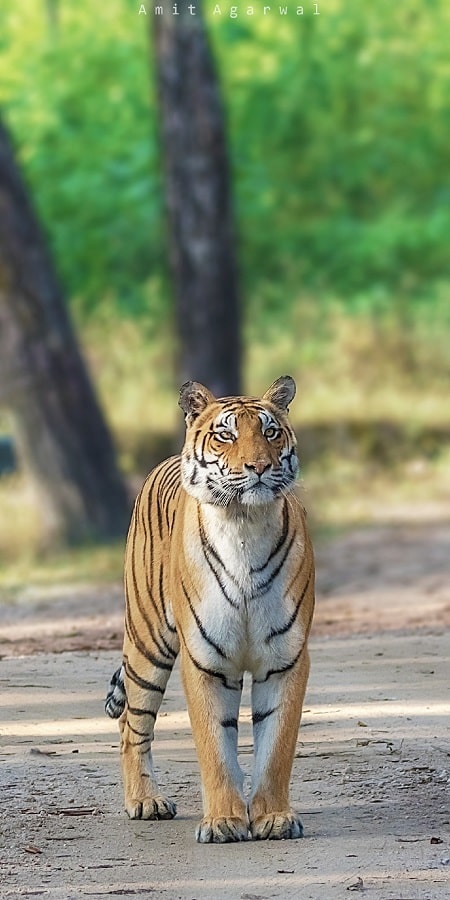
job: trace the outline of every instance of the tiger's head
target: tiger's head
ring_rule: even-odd
[[[261,399],[238,397],[215,398],[207,388],[196,382],[187,382],[181,387],[179,404],[185,414],[186,426],[186,438],[181,457],[181,476],[184,490],[201,502],[223,506],[238,505],[245,507],[267,504],[282,496],[294,483],[298,469],[295,435],[287,417],[288,408],[296,392],[295,381],[289,376],[282,376],[274,382]]]

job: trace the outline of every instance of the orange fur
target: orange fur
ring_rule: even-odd
[[[242,398],[215,399],[205,387],[192,382],[182,387],[180,403],[186,415],[187,433],[182,455],[165,461],[150,474],[137,498],[128,536],[125,564],[126,612],[123,656],[126,703],[121,719],[121,754],[126,809],[131,818],[172,818],[175,805],[161,794],[152,769],[151,752],[154,724],[172,666],[180,649],[183,681],[201,772],[205,814],[196,832],[201,842],[298,837],[302,834],[300,821],[289,805],[289,781],[309,668],[307,645],[314,605],[314,560],[303,508],[293,489],[297,464],[294,435],[287,419],[287,407],[295,392],[294,382],[287,376],[276,381],[262,399]],[[237,724],[243,672],[251,671],[255,749],[254,774],[249,802],[244,798],[237,756]]]

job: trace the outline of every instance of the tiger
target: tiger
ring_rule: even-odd
[[[301,838],[303,834],[301,819],[289,804],[289,784],[309,670],[308,640],[314,607],[314,556],[304,508],[294,489],[299,466],[294,432],[288,420],[289,407],[297,390],[292,376],[279,377],[260,399],[243,396],[217,398],[203,385],[192,380],[181,386],[179,403],[185,415],[186,433],[182,454],[166,459],[149,474],[135,502],[126,545],[124,574],[126,601],[123,663],[113,676],[106,701],[106,713],[119,720],[121,761],[126,811],[131,819],[172,819],[177,806],[159,790],[151,753],[155,722],[175,660],[180,652],[182,680],[200,769],[204,814],[194,833],[199,843]],[[246,801],[238,758],[238,722],[243,676],[250,672],[254,756],[250,795]]]

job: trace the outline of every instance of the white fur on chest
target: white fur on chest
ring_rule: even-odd
[[[203,506],[202,515],[205,540],[202,547],[194,538],[188,538],[185,547],[187,557],[201,574],[197,611],[202,624],[202,631],[193,620],[189,633],[189,646],[200,663],[234,677],[247,669],[257,678],[263,677],[268,670],[284,667],[295,656],[303,638],[300,626],[296,623],[285,633],[271,637],[273,633],[284,628],[295,608],[295,598],[285,596],[292,568],[291,553],[288,564],[280,565],[285,555],[287,541],[274,553],[281,535],[282,525],[281,517],[277,510],[260,510],[248,517],[230,518],[224,510]],[[296,539],[292,552],[298,557],[303,553],[303,545]],[[215,648],[214,643],[223,650],[224,656]]]

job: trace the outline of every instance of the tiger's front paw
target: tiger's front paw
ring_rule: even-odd
[[[166,819],[172,819],[176,814],[176,805],[170,800],[161,795],[151,797],[145,797],[139,800],[133,799],[126,799],[125,806],[126,811],[131,819],[161,820]]]
[[[262,815],[251,821],[250,826],[252,837],[256,840],[278,840],[295,839],[303,837],[303,829],[302,824],[298,816],[294,813],[277,813],[275,812]]]
[[[210,817],[208,816],[203,818],[197,827],[196,832],[196,840],[201,843],[219,843],[245,841],[249,839],[248,822],[244,819],[235,816],[225,817]]]

